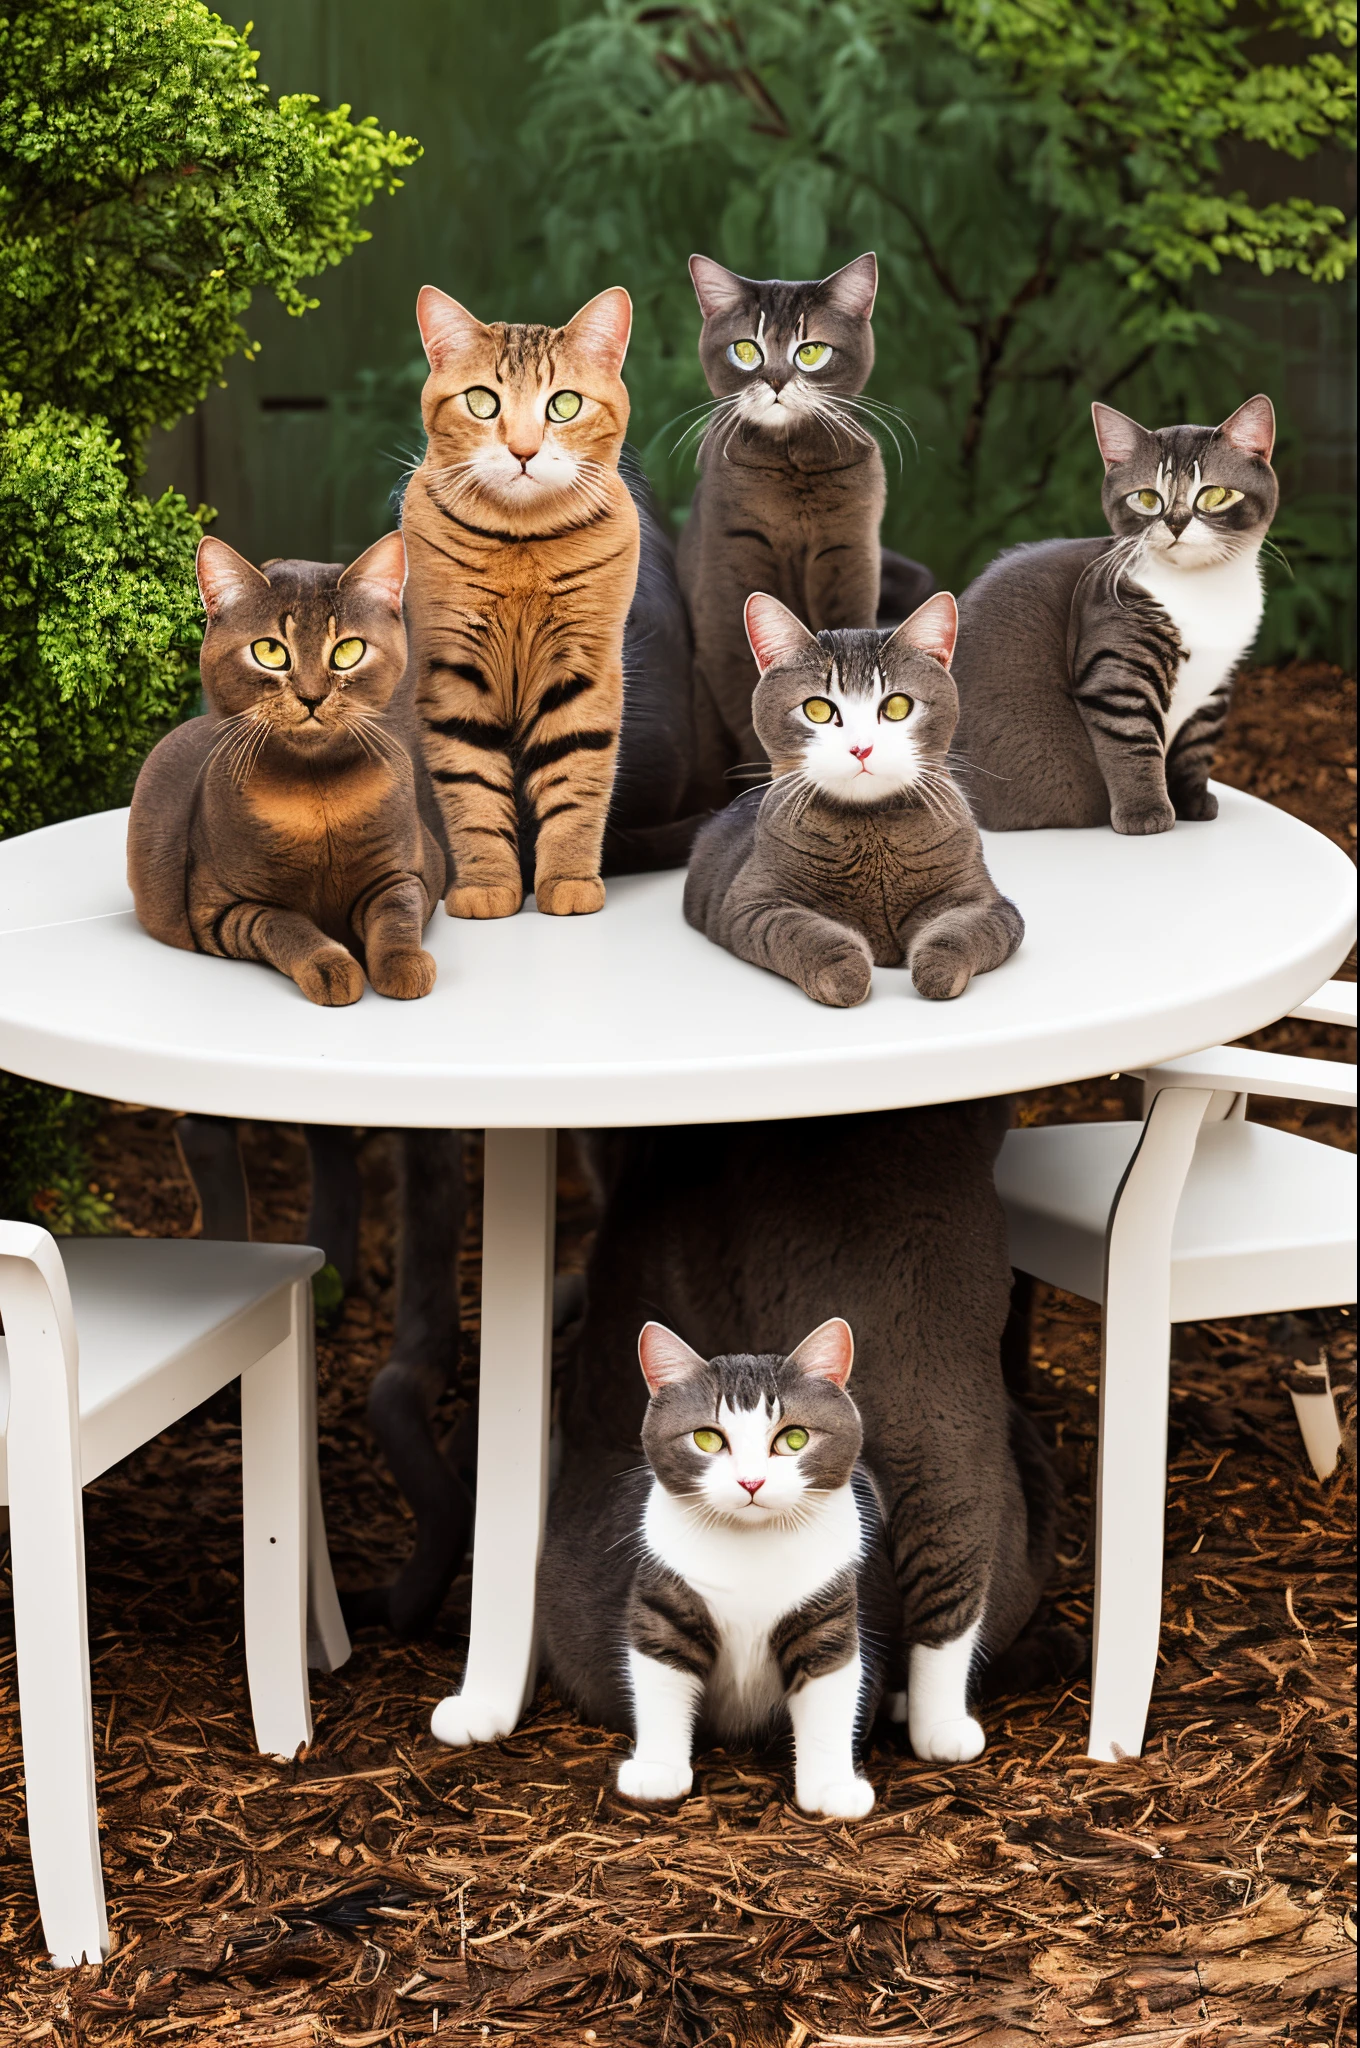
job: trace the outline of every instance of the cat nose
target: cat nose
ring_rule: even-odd
[[[772,364],[763,371],[763,380],[777,394],[790,379],[790,372],[786,366],[776,364]]]
[[[873,743],[865,746],[851,746],[850,750],[853,756],[863,761],[873,752]]]
[[[523,447],[518,447],[511,441],[508,445],[508,450],[512,457],[520,463],[522,470],[527,470],[528,463],[539,451],[539,444]]]
[[[1189,511],[1167,513],[1164,521],[1174,536],[1178,538],[1190,522],[1192,515]]]
[[[753,1479],[740,1478],[737,1483],[742,1487],[753,1497],[761,1488],[765,1482],[763,1478]]]

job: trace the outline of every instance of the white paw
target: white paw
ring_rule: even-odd
[[[851,1777],[808,1787],[800,1784],[797,1788],[797,1804],[805,1811],[820,1813],[835,1818],[852,1820],[862,1818],[871,1811],[875,1803],[875,1792],[869,1781],[861,1777]]]
[[[968,1715],[936,1722],[924,1728],[911,1727],[911,1745],[919,1760],[941,1762],[968,1762],[977,1758],[984,1750],[986,1741],[984,1730],[976,1719]]]
[[[642,1801],[674,1801],[687,1797],[693,1786],[693,1771],[687,1766],[635,1757],[620,1763],[617,1775],[618,1792],[629,1798]]]
[[[887,1694],[884,1705],[888,1720],[893,1724],[906,1724],[908,1717],[908,1693],[904,1690]]]
[[[500,1740],[514,1731],[514,1720],[495,1704],[462,1694],[447,1696],[435,1709],[431,1718],[431,1732],[436,1739],[451,1747],[463,1747]]]

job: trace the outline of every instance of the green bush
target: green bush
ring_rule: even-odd
[[[395,191],[420,145],[307,95],[270,96],[245,37],[196,0],[0,0],[0,835],[123,802],[145,752],[193,702],[199,614],[192,557],[208,515],[171,490],[152,502],[135,488],[147,433],[199,402],[232,356],[253,352],[244,318],[254,290],[270,290],[295,315],[312,307],[302,283],[367,239],[358,217],[377,193]],[[7,1213],[25,1213],[44,1189],[47,1216],[87,1228],[95,1220],[79,1159],[80,1115],[70,1099],[6,1078],[0,1084],[0,1188]]]
[[[1259,205],[1225,186],[1224,146],[1256,151],[1274,174],[1319,150],[1349,146],[1355,9],[1312,0],[948,0],[702,0],[661,9],[641,0],[595,0],[538,52],[543,85],[525,141],[544,166],[543,262],[565,306],[616,277],[633,291],[638,315],[628,371],[636,427],[656,482],[674,506],[687,498],[690,442],[668,471],[669,450],[705,391],[694,348],[698,318],[685,261],[698,248],[749,275],[815,276],[871,246],[882,266],[872,393],[901,409],[904,472],[891,486],[886,538],[927,560],[956,589],[1003,545],[1050,534],[1097,531],[1101,518],[1088,401],[1104,397],[1148,420],[1220,418],[1256,385],[1248,335],[1205,307],[1202,285],[1223,275],[1293,271],[1312,291],[1332,287],[1353,265],[1354,235],[1340,212],[1296,193]],[[1337,638],[1333,566],[1297,551],[1291,616],[1299,631]]]

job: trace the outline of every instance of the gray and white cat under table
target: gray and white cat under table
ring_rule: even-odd
[[[315,1009],[285,978],[263,967],[181,953],[156,944],[137,925],[124,879],[125,812],[101,814],[0,843],[0,1068],[104,1097],[245,1119],[486,1130],[480,1426],[470,1653],[462,1692],[437,1709],[434,1732],[452,1742],[498,1738],[514,1726],[533,1683],[533,1582],[545,1508],[556,1130],[560,1128],[751,1120],[872,1110],[1012,1092],[1145,1065],[1249,1033],[1303,1001],[1340,965],[1354,934],[1354,870],[1339,849],[1286,813],[1224,789],[1219,820],[1142,840],[1102,830],[991,836],[986,852],[997,883],[1024,911],[1028,933],[1019,954],[952,1004],[918,999],[904,971],[876,971],[870,1001],[850,1012],[818,1008],[793,986],[728,956],[683,924],[680,873],[615,880],[599,916],[456,923],[437,913],[427,939],[440,970],[432,996],[406,1005],[369,993],[347,1010]]]

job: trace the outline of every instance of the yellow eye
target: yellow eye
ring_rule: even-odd
[[[725,1439],[719,1431],[709,1428],[702,1428],[693,1432],[693,1441],[699,1450],[707,1454],[715,1454],[725,1448]]]
[[[555,393],[550,399],[547,406],[547,417],[553,421],[564,422],[572,420],[580,413],[583,401],[579,393],[567,390]]]
[[[487,420],[495,417],[500,412],[500,400],[494,392],[484,387],[473,387],[464,393],[465,400],[471,413],[478,419]]]
[[[1153,489],[1143,489],[1130,494],[1127,501],[1133,508],[1149,514],[1159,513],[1163,508],[1163,502],[1159,494]]]
[[[811,370],[823,366],[832,353],[830,346],[825,344],[810,342],[800,345],[795,353],[795,360],[800,367]]]
[[[1195,502],[1195,511],[1205,513],[1223,512],[1242,500],[1243,493],[1221,486],[1214,485],[1205,488],[1199,492]]]
[[[809,1441],[809,1432],[800,1426],[791,1426],[782,1432],[775,1440],[774,1449],[782,1454],[795,1454],[803,1449]]]
[[[366,649],[366,642],[360,638],[346,638],[335,645],[331,657],[331,664],[336,670],[345,671],[353,668],[362,657]]]
[[[261,666],[272,671],[283,671],[289,667],[289,655],[286,646],[275,638],[263,638],[251,643],[251,653]]]
[[[757,368],[764,362],[763,352],[756,342],[750,339],[742,339],[731,344],[728,350],[729,360],[743,369],[750,370]]]
[[[899,722],[906,719],[913,707],[913,699],[901,693],[895,693],[885,698],[880,708],[880,717],[891,722]]]
[[[830,701],[821,697],[814,697],[805,701],[801,707],[806,717],[814,724],[823,725],[831,722],[835,715],[835,709]]]

